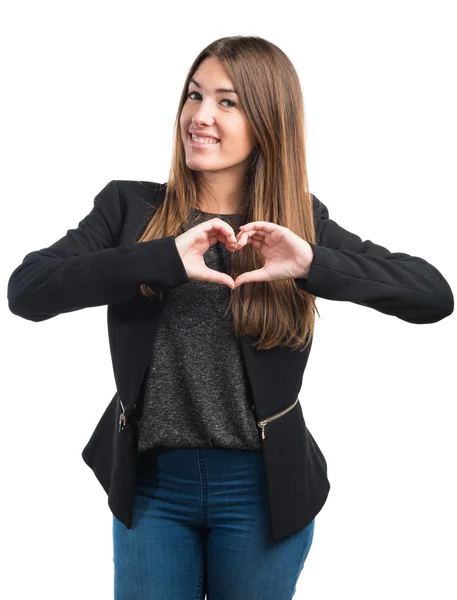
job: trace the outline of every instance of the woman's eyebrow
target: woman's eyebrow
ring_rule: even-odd
[[[219,88],[215,90],[218,93],[233,93],[238,95],[236,90],[235,89],[223,88]],[[201,86],[194,78],[190,78],[189,83],[194,83],[197,87],[201,88]]]

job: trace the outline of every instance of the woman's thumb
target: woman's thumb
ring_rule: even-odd
[[[203,280],[221,284],[226,285],[232,289],[235,287],[235,283],[233,279],[230,275],[206,267],[202,273],[203,277],[202,278]]]

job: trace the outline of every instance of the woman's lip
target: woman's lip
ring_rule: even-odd
[[[189,133],[189,138],[191,146],[197,148],[202,148],[213,147],[217,145],[217,144],[221,142],[218,140],[214,143],[199,143],[193,140],[192,137],[193,133]]]

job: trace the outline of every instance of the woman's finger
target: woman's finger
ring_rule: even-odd
[[[215,229],[207,233],[207,238],[210,245],[211,246],[217,242],[221,242],[226,246],[228,250],[235,249],[237,240],[235,234],[231,234],[226,230]]]
[[[235,241],[236,236],[232,227],[227,223],[221,219],[217,218],[207,220],[204,224],[203,230],[206,231],[214,229],[220,232],[232,241]]]
[[[271,232],[277,229],[282,226],[276,224],[264,221],[256,221],[240,226],[240,230],[244,232],[253,230],[260,231],[262,230],[266,232]]]
[[[254,239],[254,240],[263,242],[267,233],[260,231],[254,230],[249,231],[245,232],[244,231],[239,234],[239,239],[237,235],[237,249],[241,247],[246,245],[250,239]]]

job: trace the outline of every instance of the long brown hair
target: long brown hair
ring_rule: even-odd
[[[302,94],[297,73],[288,57],[275,44],[256,36],[233,36],[218,39],[201,51],[190,68],[183,89],[176,118],[171,167],[164,198],[137,241],[141,242],[172,235],[180,235],[183,224],[188,222],[191,205],[201,208],[198,202],[198,174],[186,165],[185,151],[180,130],[180,115],[187,96],[189,81],[205,58],[214,57],[220,60],[236,88],[247,119],[257,140],[246,176],[244,215],[243,223],[254,221],[269,221],[286,227],[309,242],[316,242],[311,195],[308,189],[305,143],[305,120]],[[306,349],[313,335],[316,306],[314,296],[297,287],[292,278],[267,282],[253,282],[242,285],[231,292],[229,306],[233,316],[233,331],[238,335],[258,336],[254,345],[257,349],[269,349],[277,345]],[[234,279],[241,273],[261,268],[265,262],[260,251],[248,243],[242,251],[231,253],[230,275]],[[140,289],[145,296],[151,297],[156,294],[147,284],[141,284]]]

